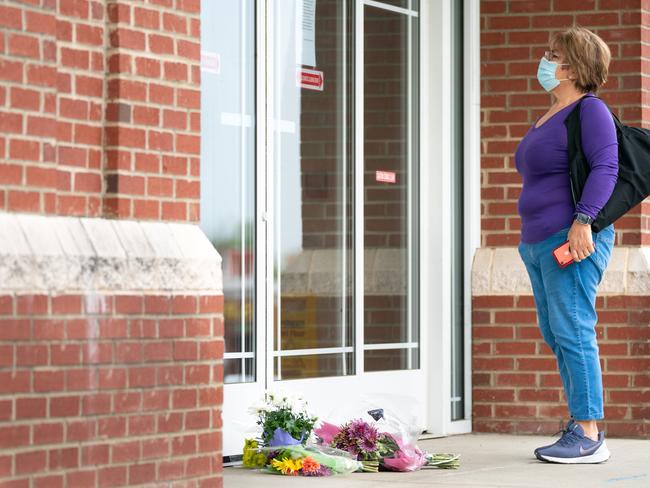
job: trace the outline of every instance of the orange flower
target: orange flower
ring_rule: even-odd
[[[311,473],[316,471],[320,468],[320,464],[311,457],[308,456],[303,459],[302,463],[302,467],[303,471],[307,473]]]

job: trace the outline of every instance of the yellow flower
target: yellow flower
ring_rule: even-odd
[[[283,475],[298,475],[298,471],[302,468],[302,460],[298,459],[297,460],[287,459],[281,460],[273,459],[271,462],[272,466],[280,471]]]

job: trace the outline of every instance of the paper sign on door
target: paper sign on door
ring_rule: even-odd
[[[298,70],[298,79],[297,79],[299,87],[312,90],[323,91],[323,85],[324,81],[323,72],[318,70],[313,70],[304,68]]]
[[[215,52],[205,51],[201,50],[201,71],[208,73],[216,74],[220,74],[220,58],[219,54]]]
[[[395,172],[383,171],[376,171],[376,182],[392,183],[392,184],[396,183],[396,174]]]
[[[297,43],[296,50],[296,63],[314,67],[316,66],[315,47],[315,28],[316,0],[298,0],[295,5],[296,7],[296,20],[295,18]]]

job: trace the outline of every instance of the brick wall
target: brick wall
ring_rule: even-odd
[[[111,216],[198,222],[200,78],[199,0],[159,0],[148,2],[129,0],[42,0],[30,2],[6,1],[0,9],[0,130],[0,209],[66,215]]]
[[[221,410],[223,399],[223,302],[219,255],[195,225],[199,219],[200,90],[200,0],[6,0],[0,7],[0,218],[6,228],[0,229],[0,438],[0,486],[8,487],[168,486],[173,480],[184,486],[221,487]],[[162,223],[142,225],[145,220],[174,221],[174,226]]]
[[[533,297],[528,293],[508,293],[514,286],[509,277],[518,272],[520,257],[509,249],[519,243],[520,221],[516,208],[522,182],[515,168],[514,152],[518,143],[533,122],[548,110],[553,98],[542,90],[536,78],[537,65],[552,32],[577,23],[594,31],[606,41],[613,53],[609,79],[600,94],[625,124],[649,126],[650,118],[646,98],[648,68],[641,45],[648,35],[647,2],[619,0],[577,1],[568,0],[508,1],[482,1],[481,6],[481,252],[495,247],[490,262],[475,260],[473,271],[473,430],[480,431],[551,434],[559,429],[558,421],[570,417],[555,358],[539,332]],[[650,338],[650,299],[644,286],[632,287],[625,285],[633,280],[650,279],[647,269],[631,258],[632,252],[650,243],[650,207],[647,200],[616,222],[616,258],[609,262],[613,279],[600,288],[596,303],[599,317],[597,328],[603,374],[605,419],[598,427],[615,436],[650,437],[650,351],[647,346]]]
[[[558,419],[568,420],[569,414],[555,356],[542,338],[538,328],[533,296],[479,296],[473,298],[473,359],[473,430],[479,431],[552,434],[559,430]],[[598,421],[600,430],[606,430],[608,436],[650,437],[650,325],[650,297],[597,296],[599,322],[596,328],[599,345],[603,380],[605,421]]]
[[[148,2],[118,0],[107,2],[107,12],[110,29],[107,53],[107,84],[106,159],[104,213],[125,218],[177,220],[197,222],[199,217],[200,91],[200,42],[199,0],[159,0]]]
[[[0,296],[0,485],[7,487],[135,486],[179,480],[193,480],[193,486],[210,487],[220,486],[221,404],[223,399],[222,376],[223,335],[222,296],[142,295],[47,295],[13,294]]]

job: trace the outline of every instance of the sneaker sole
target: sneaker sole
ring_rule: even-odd
[[[608,460],[611,454],[604,441],[603,442],[597,451],[590,455],[571,458],[561,458],[549,456],[544,456],[543,454],[535,453],[536,457],[541,460],[549,462],[565,464],[597,463],[600,463]]]

